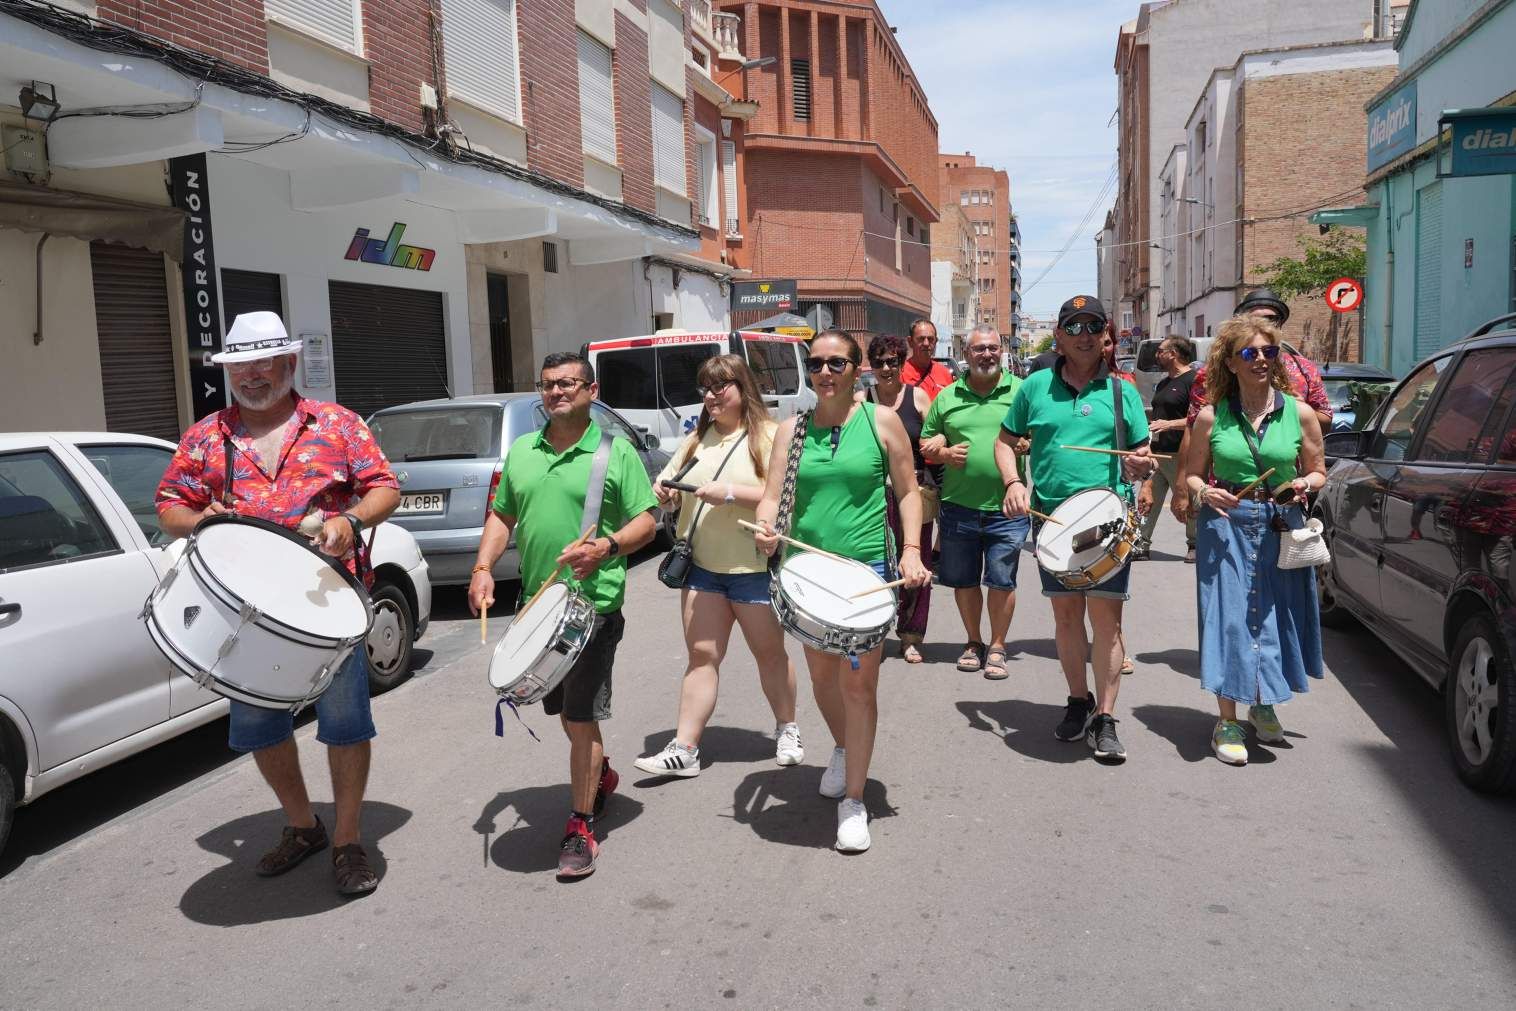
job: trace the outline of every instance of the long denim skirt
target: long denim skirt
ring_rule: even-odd
[[[1197,535],[1197,591],[1202,685],[1207,691],[1243,703],[1278,704],[1308,690],[1308,677],[1323,677],[1322,647],[1314,569],[1281,570],[1277,565],[1280,535],[1269,526],[1277,511],[1293,529],[1303,525],[1299,506],[1279,507],[1270,502],[1246,500],[1225,516],[1207,506],[1201,510]]]

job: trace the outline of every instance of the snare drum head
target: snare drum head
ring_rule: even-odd
[[[308,634],[341,640],[365,635],[369,617],[360,595],[326,559],[297,541],[249,523],[228,523],[202,525],[195,535],[195,551],[208,571],[232,593],[278,622]]]
[[[881,591],[856,600],[850,599],[854,594],[885,584],[870,568],[861,562],[842,561],[811,552],[800,552],[786,559],[779,572],[780,587],[792,604],[815,620],[845,630],[873,630],[893,620],[896,604],[893,593]]]
[[[1074,544],[1079,537],[1096,527],[1114,522],[1123,522],[1128,514],[1122,498],[1108,489],[1096,488],[1079,492],[1064,501],[1051,515],[1060,523],[1044,522],[1037,539],[1036,554],[1039,564],[1050,572],[1067,572],[1081,567],[1102,554],[1105,536],[1091,546],[1075,551]]]
[[[490,685],[497,689],[506,688],[533,666],[555,640],[567,609],[570,588],[561,582],[548,587],[527,612],[512,621],[493,653],[489,671]]]

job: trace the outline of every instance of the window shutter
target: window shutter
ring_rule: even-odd
[[[652,89],[653,144],[654,150],[654,175],[656,184],[683,197],[687,191],[685,173],[685,138],[682,100],[667,89],[654,83]]]
[[[710,193],[708,189],[708,173],[712,170],[710,146],[697,140],[696,149],[697,160],[695,205],[699,223],[703,225],[714,226],[709,206]]]
[[[448,88],[451,93],[519,124],[521,119],[518,49],[515,0],[442,0],[443,30]]]
[[[1440,181],[1420,190],[1417,227],[1414,353],[1418,359],[1428,355],[1442,347],[1442,287],[1443,219]]]
[[[617,163],[617,151],[615,125],[615,101],[612,72],[612,53],[610,49],[581,31],[578,35],[578,57],[581,110],[581,124],[584,152],[613,165]]]
[[[728,235],[740,235],[740,215],[738,203],[737,175],[735,141],[721,141],[721,154],[725,207],[726,231]]]
[[[355,15],[356,11],[354,0],[265,0],[265,11],[290,25],[350,52],[358,53],[358,33]]]
[[[791,64],[793,116],[798,120],[809,120],[811,116],[811,88],[810,61],[806,59],[792,59]]]

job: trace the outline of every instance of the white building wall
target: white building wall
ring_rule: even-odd
[[[951,337],[954,333],[953,318],[953,263],[948,260],[932,260],[930,264],[931,290],[931,310],[930,317],[938,333],[940,348],[944,343],[951,344]]]

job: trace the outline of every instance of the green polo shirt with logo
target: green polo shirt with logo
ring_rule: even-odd
[[[1000,426],[1022,384],[1021,378],[1003,372],[992,390],[982,396],[974,390],[967,375],[943,389],[933,401],[922,426],[921,438],[925,440],[940,434],[945,436],[949,447],[967,442],[969,446],[965,467],[945,466],[942,499],[960,507],[984,512],[1000,510],[1003,498],[1003,484],[994,457],[994,448]]]
[[[1061,356],[1053,367],[1030,374],[1022,384],[1001,426],[1012,435],[1031,439],[1030,464],[1021,474],[1030,479],[1036,508],[1049,513],[1071,495],[1091,487],[1109,488],[1125,496],[1129,486],[1122,476],[1119,456],[1060,449],[1063,445],[1135,449],[1149,442],[1149,428],[1139,393],[1133,383],[1121,381],[1123,420],[1126,431],[1126,446],[1115,446],[1115,418],[1109,374],[1104,364],[1083,390],[1074,391],[1062,377],[1063,360]]]
[[[547,439],[545,429],[521,436],[510,446],[492,508],[498,514],[518,520],[515,532],[524,596],[529,597],[554,573],[561,552],[584,532],[580,526],[593,458],[601,439],[601,428],[591,421],[580,441],[559,454]],[[612,445],[598,530],[594,536],[607,536],[657,504],[645,467],[634,448],[625,439],[615,438]],[[625,599],[626,556],[607,559],[581,584],[566,570],[565,581],[580,588],[601,615],[618,610]]]

